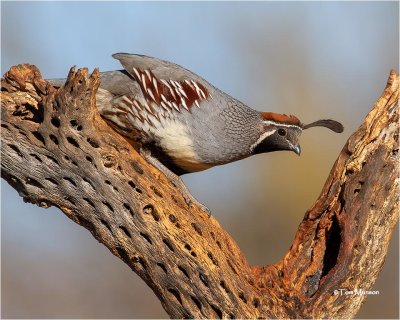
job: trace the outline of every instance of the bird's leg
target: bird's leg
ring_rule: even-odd
[[[197,204],[201,209],[207,212],[210,217],[212,212],[205,206],[198,201],[190,192],[186,186],[183,182],[181,178],[170,170],[156,158],[152,156],[150,151],[146,149],[140,148],[140,154],[146,161],[165,174],[169,181],[180,190],[184,198],[186,203],[190,206],[193,204]]]

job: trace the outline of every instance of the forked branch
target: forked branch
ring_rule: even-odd
[[[110,129],[98,114],[95,104],[95,94],[100,81],[98,70],[88,77],[86,69],[71,70],[65,85],[57,91],[43,80],[37,68],[31,65],[20,65],[10,69],[2,82],[1,156],[2,177],[26,200],[44,207],[56,206],[73,220],[86,228],[115,255],[119,257],[135,271],[154,291],[171,317],[222,318],[347,318],[355,315],[365,296],[334,295],[335,290],[342,288],[369,290],[376,279],[384,261],[393,228],[398,218],[398,141],[399,121],[398,96],[399,78],[393,70],[383,94],[358,130],[350,137],[333,167],[320,196],[301,222],[292,247],[278,264],[261,267],[249,265],[236,243],[214,218],[196,207],[188,207],[179,190],[167,180],[163,174],[145,162],[125,139]]]

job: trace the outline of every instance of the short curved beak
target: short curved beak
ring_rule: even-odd
[[[293,145],[292,149],[299,157],[301,153],[301,149],[300,145]]]

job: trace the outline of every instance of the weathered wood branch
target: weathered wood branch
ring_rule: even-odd
[[[2,177],[26,200],[44,207],[57,206],[70,218],[86,228],[115,255],[119,257],[137,273],[154,291],[171,317],[229,318],[346,318],[354,316],[366,296],[333,294],[338,289],[370,289],[382,267],[393,228],[398,219],[398,96],[399,78],[393,70],[383,94],[358,130],[351,136],[339,156],[317,201],[306,213],[289,251],[279,263],[262,267],[249,265],[236,243],[217,221],[196,207],[188,207],[179,190],[168,181],[164,175],[145,162],[125,139],[113,131],[100,117],[95,106],[95,93],[100,82],[97,69],[88,77],[86,69],[71,70],[66,84],[57,91],[44,80],[35,66],[21,65],[9,69],[2,81],[1,156]]]

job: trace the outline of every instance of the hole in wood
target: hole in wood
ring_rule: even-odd
[[[361,165],[363,167],[366,165],[366,161],[363,161]]]
[[[241,300],[245,303],[247,304],[247,300],[243,292],[239,292],[239,295],[238,295]]]
[[[203,284],[207,287],[209,287],[209,284],[208,277],[202,273],[201,274],[200,272],[199,277]]]
[[[360,192],[362,187],[364,184],[364,182],[362,181],[358,181],[358,187],[354,189],[354,194],[356,195]]]
[[[112,206],[108,202],[104,201],[102,203],[112,212],[114,212],[114,210]]]
[[[137,257],[137,262],[141,264],[139,265],[141,265],[143,270],[146,270],[147,268],[147,264],[145,260],[141,257]],[[135,259],[134,260],[135,262]]]
[[[212,261],[214,265],[218,266],[218,262],[216,258],[213,256],[211,252],[208,252],[207,256],[208,256],[211,261]]]
[[[63,177],[63,180],[67,181],[75,187],[77,187],[77,185],[73,179],[69,177]]]
[[[73,138],[68,136],[67,139],[68,142],[75,147],[78,148],[80,147],[77,141]]]
[[[151,214],[154,220],[158,222],[158,220],[159,222],[161,218],[157,210],[153,209],[155,210],[152,210]]]
[[[43,200],[39,202],[39,207],[46,208],[48,208],[52,205],[47,202]]]
[[[59,144],[59,142],[56,136],[52,134],[50,134],[49,137],[52,142],[57,145]]]
[[[99,148],[99,145],[97,141],[91,138],[87,138],[87,142],[94,148]]]
[[[26,184],[39,188],[43,189],[41,188],[43,188],[42,184],[38,181],[30,177],[27,177],[25,181],[26,183]]]
[[[95,205],[89,198],[83,197],[83,200],[88,203],[91,207],[96,208]]]
[[[224,291],[228,294],[230,293],[230,290],[229,289],[223,280],[221,280],[220,283],[221,288],[225,290]]]
[[[324,255],[322,274],[322,277],[328,274],[329,272],[336,264],[339,253],[340,245],[342,240],[341,235],[341,228],[338,220],[335,214],[332,218],[332,223],[329,230],[326,230],[325,241],[325,247],[326,247]]]
[[[45,140],[43,136],[37,131],[33,131],[32,134],[36,139],[44,145],[45,145]]]
[[[141,175],[145,172],[144,171],[140,165],[135,161],[131,161],[132,168],[139,174]]]
[[[152,243],[151,239],[149,235],[143,232],[140,232],[140,234],[148,243],[152,245]]]
[[[56,164],[59,165],[58,161],[54,158],[52,156],[46,155],[46,159],[47,158]]]
[[[85,177],[81,177],[84,182],[90,185],[93,190],[95,190],[95,189],[91,181],[90,181],[86,178]]]
[[[123,205],[125,209],[129,212],[132,217],[134,216],[134,212],[133,211],[129,205],[130,204],[124,203]]]
[[[102,156],[103,164],[106,168],[110,168],[116,165],[116,160],[114,156],[110,154],[106,154]]]
[[[191,224],[194,230],[201,236],[203,236],[202,233],[201,229],[200,228],[196,223],[193,223]]]
[[[163,239],[163,243],[168,247],[169,251],[170,249],[173,253],[174,251],[174,249],[172,245],[168,239]]]
[[[193,251],[192,250],[191,254],[193,257],[197,257],[197,254]]]
[[[14,150],[15,153],[21,158],[23,158],[23,154],[21,152],[18,147],[12,144],[8,144],[9,147],[13,150]]]
[[[223,315],[222,311],[217,307],[211,304],[210,305],[212,309],[213,309],[216,314],[218,319],[222,319],[222,315]]]
[[[184,248],[190,251],[191,250],[191,246],[190,245],[186,243],[184,246]]]
[[[69,196],[64,196],[63,199],[67,201],[71,204],[75,206],[76,204],[75,200],[71,197]]]
[[[191,295],[191,299],[195,304],[200,311],[202,309],[202,305],[198,299],[196,297],[192,296]]]
[[[120,247],[116,247],[117,252],[121,259],[128,264],[129,264],[130,260],[129,256],[124,248]],[[135,257],[133,260],[133,262],[141,262],[138,260],[142,258],[139,257]],[[135,259],[136,258],[138,259]]]
[[[55,179],[49,178],[45,178],[46,181],[48,181],[54,185],[58,185],[58,183]]]
[[[104,226],[111,232],[111,228],[107,221],[103,220],[105,219],[100,219],[101,224]],[[84,199],[85,201],[85,198]]]
[[[176,298],[178,302],[182,305],[182,300],[179,293],[176,289],[172,288],[168,288],[168,292],[169,292]]]
[[[1,125],[2,128],[9,129],[8,125],[7,125],[3,123]]]
[[[257,308],[260,306],[260,300],[258,298],[254,298],[253,301],[253,305],[256,309]]]
[[[18,131],[19,134],[27,138],[28,137],[27,134],[23,131]]]
[[[18,178],[14,176],[10,176],[10,179],[7,181],[16,189],[26,190],[25,189],[25,187],[22,182]]]
[[[152,191],[153,189],[154,194],[161,198],[163,198],[163,196],[159,190],[153,186],[149,187],[151,188]]]
[[[124,226],[119,226],[119,229],[121,229],[127,237],[131,238],[131,235],[127,228]]]
[[[78,121],[74,119],[70,120],[70,123],[71,127],[76,127],[78,125]]]
[[[149,204],[147,205],[143,208],[144,215],[145,214],[153,214],[154,209],[153,205]]]
[[[33,153],[31,153],[30,156],[39,162],[42,163],[42,161],[40,157]]]
[[[157,263],[157,267],[158,266],[163,270],[165,274],[167,274],[167,270],[164,264],[160,263]]]
[[[51,124],[57,128],[61,127],[60,126],[60,119],[56,117],[52,117],[51,120]]]
[[[93,159],[89,156],[86,156],[85,158],[88,162],[93,163]]]
[[[169,215],[169,220],[173,223],[175,223],[177,221],[176,217],[172,214]]]
[[[129,183],[128,184],[134,189],[136,189],[136,187],[135,183],[131,180],[127,182]]]
[[[186,269],[182,266],[178,265],[178,269],[189,279],[190,279],[189,275]]]

